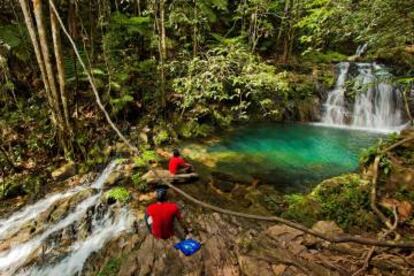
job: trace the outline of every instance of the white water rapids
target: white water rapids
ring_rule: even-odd
[[[28,265],[33,256],[41,256],[44,252],[46,245],[46,250],[51,251],[58,247],[58,244],[53,244],[48,249],[45,242],[54,235],[68,227],[79,223],[87,214],[88,210],[97,206],[102,194],[102,186],[109,175],[116,167],[116,162],[111,162],[107,167],[93,183],[89,185],[83,185],[65,192],[50,195],[34,204],[26,207],[24,209],[13,214],[8,218],[0,221],[0,242],[14,235],[19,235],[19,231],[22,226],[36,218],[40,214],[45,211],[60,200],[74,195],[81,190],[91,189],[96,189],[98,193],[95,193],[83,200],[72,210],[58,221],[45,226],[44,230],[39,233],[36,233],[28,239],[20,243],[11,244],[9,248],[0,252],[0,275],[72,275],[81,272],[85,262],[91,253],[98,250],[104,246],[106,242],[112,239],[125,230],[131,225],[131,217],[126,209],[121,209],[116,217],[110,210],[100,217],[97,211],[92,219],[91,226],[91,233],[84,239],[77,239],[69,246],[69,253],[64,256],[54,263],[36,263]]]
[[[403,105],[401,93],[398,88],[392,84],[392,76],[385,67],[374,63],[360,63],[340,62],[337,67],[339,72],[335,88],[329,92],[324,108],[321,125],[336,127],[345,127],[370,131],[385,132],[400,131],[405,125],[403,119]],[[357,72],[352,75],[351,71]]]

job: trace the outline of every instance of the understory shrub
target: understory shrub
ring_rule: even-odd
[[[283,75],[276,73],[276,68],[260,60],[260,58],[236,41],[228,41],[206,52],[203,56],[180,62],[174,62],[169,65],[171,74],[176,75],[172,85],[175,92],[181,95],[176,102],[177,108],[191,118],[191,121],[200,123],[206,120],[220,126],[227,126],[233,121],[245,120],[249,118],[249,111],[258,110],[266,117],[276,116],[280,114],[280,108],[287,100],[289,88],[288,83],[284,80]]]

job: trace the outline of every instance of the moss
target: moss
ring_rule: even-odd
[[[40,188],[44,183],[42,176],[33,175],[29,175],[17,174],[12,176],[5,179],[0,185],[0,199],[7,198],[11,198],[23,195],[29,194],[35,197],[39,194]]]
[[[124,203],[128,202],[131,196],[129,191],[123,187],[116,187],[111,189],[105,193],[105,198],[109,199],[113,199],[119,202]]]
[[[333,220],[339,224],[343,229],[348,230],[357,227],[364,230],[373,230],[380,226],[377,219],[371,211],[369,206],[370,202],[369,197],[370,188],[368,182],[361,180],[358,174],[348,174],[343,176],[333,178],[322,182],[308,195],[300,195],[296,194],[284,196],[288,207],[282,215],[283,217],[301,222],[308,226],[310,226],[318,220]]]
[[[288,205],[287,209],[283,214],[282,212],[282,217],[303,223],[304,224],[309,227],[318,221],[322,217],[320,216],[321,208],[319,202],[313,198],[308,196],[297,194],[293,194],[291,195],[286,195],[284,198]]]
[[[312,196],[317,199],[321,206],[321,213],[323,217],[330,220],[334,220],[342,227],[346,229],[355,226],[367,230],[376,229],[377,225],[375,217],[371,212],[369,195],[370,193],[370,187],[368,182],[361,180],[359,176],[355,174],[349,174],[344,176],[333,178],[323,182],[313,191]]]
[[[98,276],[108,276],[117,275],[118,272],[121,266],[121,262],[120,258],[112,258],[108,261],[107,261],[101,270],[97,275]]]
[[[343,54],[333,51],[328,51],[324,53],[320,52],[312,51],[304,55],[303,59],[310,62],[315,63],[334,63],[343,61],[347,59],[347,56]]]

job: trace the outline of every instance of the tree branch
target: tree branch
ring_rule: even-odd
[[[243,213],[221,208],[204,202],[197,199],[188,194],[162,178],[159,175],[153,168],[149,168],[154,174],[156,178],[158,178],[160,182],[166,185],[181,195],[188,200],[201,207],[215,211],[223,214],[245,218],[264,221],[271,222],[276,222],[284,224],[295,229],[297,229],[309,234],[320,238],[327,241],[334,243],[343,243],[350,242],[367,245],[373,245],[382,247],[401,248],[414,248],[414,242],[397,243],[384,241],[379,240],[353,236],[346,234],[336,236],[332,236],[326,235],[317,231],[312,230],[301,224],[297,223],[275,216],[263,216]]]
[[[90,83],[98,105],[101,110],[104,114],[107,121],[111,127],[116,133],[121,140],[129,147],[132,152],[139,153],[138,149],[129,142],[116,126],[111,119],[110,116],[103,105],[100,98],[99,94],[95,85],[92,77],[89,71],[86,67],[80,55],[75,43],[71,37],[63,23],[61,18],[52,0],[49,0],[50,6],[58,21],[64,33],[67,37],[70,42],[75,53]]]

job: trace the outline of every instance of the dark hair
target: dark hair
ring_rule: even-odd
[[[156,196],[158,201],[163,202],[167,200],[167,189],[163,188],[158,188],[156,191]]]
[[[174,149],[173,152],[173,156],[176,157],[180,156],[180,153],[178,149]]]

